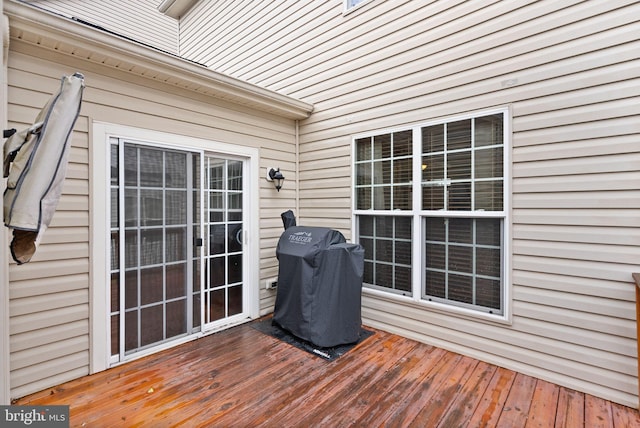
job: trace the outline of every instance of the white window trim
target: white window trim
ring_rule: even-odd
[[[92,143],[90,152],[91,178],[91,193],[90,206],[91,235],[90,253],[91,263],[90,288],[90,374],[105,370],[110,367],[109,306],[110,299],[109,276],[110,269],[109,240],[109,181],[110,173],[107,160],[110,156],[109,136],[149,142],[156,142],[166,147],[179,149],[186,148],[225,155],[236,156],[248,159],[247,180],[253,189],[259,189],[259,150],[254,148],[127,126],[93,121],[91,125],[92,133]],[[247,254],[250,260],[259,260],[259,191],[252,191],[247,209],[249,231],[244,234],[247,244]],[[250,319],[259,318],[259,267],[247,269],[247,284],[256,284],[247,287],[249,304],[247,309]],[[139,357],[171,347],[180,342],[162,345],[145,353],[141,352]],[[211,330],[193,335],[183,341],[215,332]]]
[[[349,7],[349,0],[343,0],[343,16],[351,13],[359,9],[365,5],[369,3],[373,0],[363,0],[359,3],[353,6]]]
[[[419,198],[413,198],[412,214],[405,211],[413,220],[412,273],[412,297],[363,286],[363,294],[373,297],[466,318],[479,319],[504,324],[512,324],[512,308],[511,299],[512,291],[511,274],[512,270],[511,239],[512,220],[511,205],[511,182],[512,178],[511,157],[512,144],[511,135],[512,112],[510,106],[502,106],[458,115],[443,117],[398,127],[373,130],[352,136],[351,153],[352,165],[352,219],[351,236],[355,237],[359,236],[357,217],[362,214],[371,215],[388,215],[393,212],[385,210],[355,210],[356,195],[356,182],[357,178],[355,169],[356,149],[355,140],[362,138],[414,129],[413,150],[414,155],[413,176],[414,194],[421,185],[420,168],[421,158],[414,153],[421,153],[419,129],[426,126],[501,113],[503,113],[505,120],[503,124],[504,148],[503,162],[504,190],[503,211],[504,216],[503,267],[503,314],[491,314],[467,308],[422,299],[422,231],[420,225],[425,212],[420,209]],[[483,213],[474,213],[474,216],[481,217]]]

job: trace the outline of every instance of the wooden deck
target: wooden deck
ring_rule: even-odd
[[[170,426],[241,427],[343,427],[347,426],[370,427],[378,426],[457,427],[640,427],[640,416],[636,410],[460,355],[377,330],[375,334],[335,361],[329,362],[270,337],[245,324],[97,374],[79,379],[23,398],[17,404],[69,404],[71,414],[71,426],[104,427],[166,427]]]

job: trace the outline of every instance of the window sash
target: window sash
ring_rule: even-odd
[[[366,288],[407,296],[417,302],[436,302],[471,310],[475,313],[484,313],[507,316],[505,304],[508,293],[506,289],[508,243],[507,226],[508,201],[505,196],[508,191],[506,172],[508,163],[507,140],[507,109],[498,109],[473,115],[436,122],[418,124],[407,128],[354,137],[353,155],[354,187],[354,235],[357,239],[370,237],[361,233],[361,218],[372,216],[408,217],[412,219],[412,268],[408,286],[398,283],[396,275],[389,283],[371,284],[364,280]],[[482,245],[453,247],[461,254],[470,251],[477,260],[488,259],[492,264],[492,275],[487,275],[483,268],[476,267],[475,273],[462,274],[451,267],[442,270],[430,269],[431,275],[442,274],[451,275],[450,285],[463,284],[469,275],[476,275],[469,283],[475,296],[469,303],[454,295],[453,299],[441,298],[426,292],[426,232],[423,226],[425,221],[431,218],[453,219],[464,218],[477,223],[490,219],[500,224],[500,243],[491,249]],[[411,155],[394,156],[393,144],[384,148],[381,143],[400,133],[413,135]],[[411,174],[404,171],[394,174],[393,162],[404,156],[411,161]],[[440,155],[440,173],[425,172],[424,159],[434,160]],[[390,170],[382,179],[376,178],[375,162],[387,161]],[[392,197],[398,196],[403,185],[408,185],[411,190],[404,195],[410,200],[403,203]],[[435,209],[425,209],[425,198],[435,199]],[[376,205],[375,197],[385,197],[385,204]],[[451,199],[450,193],[464,200],[464,206],[458,201]],[[375,263],[392,263],[372,258]],[[408,182],[400,181],[398,177],[410,178]],[[450,157],[448,166],[444,164],[446,156]],[[460,165],[461,159],[465,159],[466,167]],[[493,290],[487,294],[487,283]],[[453,171],[447,171],[447,167],[453,167]]]

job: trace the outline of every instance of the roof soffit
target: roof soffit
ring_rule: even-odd
[[[10,1],[4,3],[4,11],[9,19],[11,38],[33,45],[90,62],[122,71],[208,96],[292,119],[303,119],[309,117],[313,109],[313,105],[211,70],[204,66],[117,36],[94,29],[64,17],[34,8],[25,4]]]

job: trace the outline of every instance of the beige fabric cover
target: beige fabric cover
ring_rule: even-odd
[[[10,245],[12,256],[19,265],[30,261],[55,212],[60,196],[67,167],[71,133],[79,113],[84,85],[84,76],[76,72],[73,76],[62,76],[60,90],[51,97],[36,118],[34,125],[12,135],[4,144],[3,157],[4,177],[8,177],[6,190],[4,196],[4,222],[6,226],[13,229],[13,239]]]

